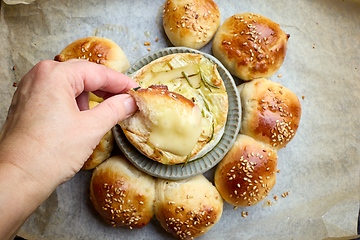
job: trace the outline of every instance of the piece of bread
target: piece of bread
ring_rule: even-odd
[[[298,128],[301,116],[301,105],[297,96],[289,89],[281,85],[270,80],[262,79],[258,79],[243,84],[239,86],[242,109],[242,118],[240,132],[252,137],[257,140],[269,145],[274,149],[278,150],[286,146],[294,137]]]
[[[199,107],[190,100],[179,94],[169,91],[166,85],[153,85],[145,89],[133,89],[128,92],[135,100],[139,109],[134,115],[120,123],[125,135],[136,148],[147,156],[156,161],[166,164],[175,164],[184,162],[184,158],[189,158],[196,155],[198,151],[195,147],[201,134],[201,123],[202,115]]]
[[[219,27],[221,22],[220,11],[216,3],[211,0],[166,0],[163,12],[163,26],[166,34],[173,45],[177,47],[187,47],[195,49],[199,49],[206,45],[213,37]]]
[[[70,59],[84,59],[96,63],[104,65],[110,68],[123,73],[131,66],[125,54],[121,48],[114,42],[110,39],[99,37],[92,36],[79,39],[73,42],[63,49],[60,54],[55,56],[54,60],[62,62],[66,61]]]
[[[210,182],[202,175],[198,175],[188,179],[173,181],[175,180],[156,179],[156,199],[154,207],[155,215],[157,219],[161,224],[164,229],[178,239],[193,239],[204,234],[214,226],[220,219],[223,211],[223,201],[219,193],[211,182]]]
[[[224,21],[213,40],[212,49],[214,56],[221,61],[226,68],[234,75],[242,80],[247,81],[258,78],[269,78],[280,68],[285,58],[287,47],[287,42],[290,36],[280,29],[279,25],[271,20],[259,14],[247,13],[240,13],[232,16]]]
[[[201,125],[201,133],[195,146],[191,152],[190,161],[202,156],[212,149],[220,140],[223,134],[227,117],[228,105],[228,100],[225,86],[218,72],[215,64],[201,54],[179,53],[177,54],[171,54],[157,59],[148,64],[133,74],[132,77],[142,88],[147,88],[152,85],[166,85],[169,91],[179,94],[190,100],[198,106],[202,114]],[[133,119],[138,116],[135,115],[120,123],[120,124],[130,142],[148,157],[163,164],[174,164],[183,163],[188,160],[189,156],[182,156],[157,149],[146,140],[147,133],[139,130]],[[181,131],[188,131],[190,126],[182,127]],[[172,137],[164,134],[164,137]],[[151,131],[151,125],[148,129]]]
[[[114,146],[114,138],[112,130],[109,130],[102,138],[99,143],[93,151],[93,152],[84,164],[82,168],[84,170],[89,170],[93,169],[99,165],[101,163],[110,157],[112,151]],[[89,102],[89,109],[93,108],[94,107],[99,104],[98,102],[90,101]]]
[[[113,156],[98,166],[93,172],[90,188],[90,196],[95,208],[106,222],[114,226],[121,226],[131,228],[141,228],[147,225],[153,217],[154,213],[155,189],[155,179],[149,175],[140,171],[136,168],[123,156]]]
[[[269,193],[275,184],[276,180],[277,164],[277,151],[262,143],[246,135],[239,134],[237,137],[233,146],[227,154],[217,166],[214,177],[215,185],[224,200],[233,205],[243,207],[254,205],[263,200]]]

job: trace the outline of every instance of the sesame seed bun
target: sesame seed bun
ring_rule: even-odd
[[[270,80],[262,79],[258,79],[243,84],[238,87],[241,96],[242,112],[242,119],[240,132],[266,144],[277,150],[278,150],[286,146],[294,137],[299,126],[301,115],[301,105],[297,96],[289,89],[281,85]]]
[[[93,169],[99,165],[101,163],[110,157],[112,151],[114,146],[114,138],[112,130],[109,130],[102,138],[99,143],[95,148],[90,156],[84,164],[82,168],[84,170],[89,170]],[[93,101],[89,101],[89,109],[93,108],[94,107],[100,103]]]
[[[134,228],[141,228],[148,224],[152,218],[154,214],[153,210],[155,198],[155,179],[137,169],[123,156],[113,156],[98,166],[93,172],[90,187],[90,196],[95,208],[106,222],[112,225],[112,226]]]
[[[276,180],[277,162],[277,152],[268,146],[246,135],[239,134],[233,146],[227,154],[221,161],[216,168],[214,178],[216,187],[225,201],[235,206],[245,207],[257,204],[267,196],[275,184]]]
[[[220,25],[221,21],[219,8],[215,2],[211,0],[167,0],[164,5],[163,18],[163,26],[166,34],[173,45],[177,47],[183,46],[195,49],[199,49],[206,45],[213,37]]]
[[[157,219],[161,224],[164,229],[178,239],[193,239],[204,234],[214,226],[218,222],[222,215],[223,209],[223,201],[219,193],[211,182],[210,182],[202,175],[198,175],[188,179],[175,181],[160,179],[160,178],[156,180],[156,188],[155,215]]]
[[[281,30],[279,25],[271,20],[259,14],[247,13],[241,13],[228,17],[220,27],[215,37],[212,46],[213,55],[220,60],[223,64],[232,74],[245,81],[247,81],[258,78],[268,78],[275,74],[281,66],[285,58],[287,47],[287,41],[290,36]]]
[[[99,37],[92,36],[79,39],[73,42],[63,49],[60,54],[55,56],[54,60],[62,62],[66,61],[70,59],[84,59],[96,63],[104,65],[110,68],[123,73],[131,66],[125,54],[121,48],[114,42],[110,39]]]

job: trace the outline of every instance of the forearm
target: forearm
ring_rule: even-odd
[[[25,221],[36,209],[41,204],[41,200],[45,197],[44,194],[38,191],[35,183],[16,167],[11,165],[2,163],[0,166],[0,216],[0,239],[13,239],[15,236],[18,230]]]
[[[7,145],[2,140],[0,148],[0,239],[13,239],[19,229],[25,221],[48,197],[54,189],[56,185],[48,181],[40,183],[38,178],[35,177],[41,174],[40,172],[32,171],[32,175],[22,169],[22,167],[18,164],[22,161],[18,158],[28,158],[32,154],[26,154],[24,149],[20,149],[16,152],[10,149],[3,149]],[[35,157],[33,164],[37,165]],[[33,166],[35,168],[40,166]]]

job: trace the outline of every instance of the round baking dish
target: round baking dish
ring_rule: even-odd
[[[170,54],[183,53],[191,53],[200,54],[209,59],[217,65],[217,69],[224,82],[228,96],[229,106],[227,119],[225,127],[224,133],[217,145],[207,153],[201,157],[185,164],[169,165],[165,165],[150,159],[145,156],[140,152],[128,141],[119,125],[116,125],[113,130],[115,140],[120,149],[128,160],[137,168],[155,177],[174,180],[188,178],[205,172],[215,166],[225,155],[231,148],[240,129],[241,115],[241,107],[239,94],[234,81],[231,75],[217,59],[210,55],[199,51],[184,47],[171,47],[152,52],[140,58],[130,67],[126,73],[129,77],[137,71],[141,69],[142,67],[159,58]]]

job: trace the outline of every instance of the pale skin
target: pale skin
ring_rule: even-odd
[[[133,114],[137,109],[135,102],[126,92],[139,85],[128,77],[118,72],[100,65],[80,60],[71,60],[63,63],[51,61],[42,61],[27,73],[21,80],[15,93],[5,122],[0,134],[0,239],[13,239],[19,229],[28,217],[39,207],[58,186],[73,177],[80,169],[100,140],[113,126]],[[90,91],[106,100],[88,111],[88,95]]]

